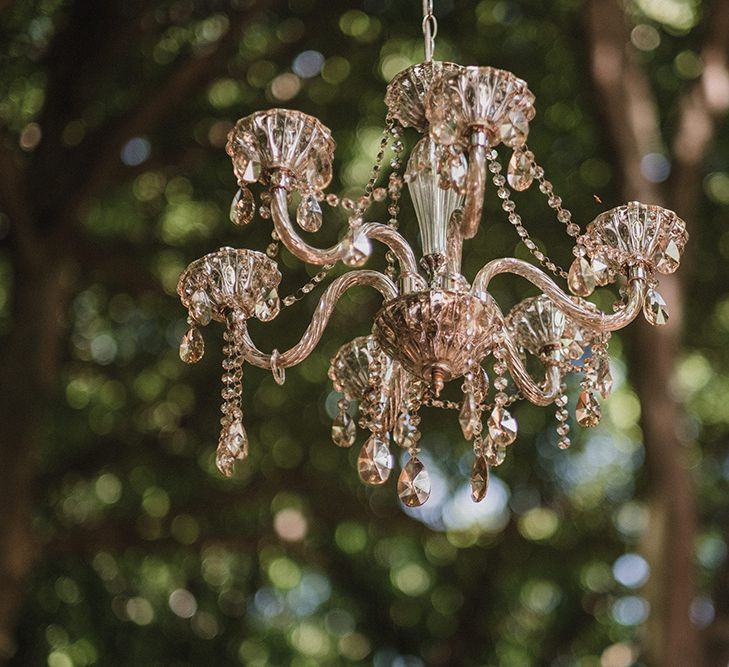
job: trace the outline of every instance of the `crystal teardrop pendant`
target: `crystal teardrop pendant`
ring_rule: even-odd
[[[360,267],[366,263],[372,250],[371,242],[364,232],[354,227],[345,238],[342,243],[344,250],[342,260],[347,266],[354,267]]]
[[[190,313],[194,320],[201,325],[205,326],[211,321],[212,315],[212,306],[208,296],[204,290],[196,290],[193,294],[190,300]]]
[[[572,293],[577,296],[586,297],[592,294],[596,286],[596,277],[588,260],[583,257],[578,257],[573,262],[570,267],[568,274],[568,285]]]
[[[184,335],[181,341],[179,349],[179,354],[182,361],[189,364],[197,363],[204,356],[204,340],[200,332],[196,327],[192,326]]]
[[[475,432],[478,428],[480,423],[480,417],[478,411],[478,407],[475,398],[472,393],[468,392],[464,396],[463,404],[459,414],[459,422],[465,439],[470,441],[473,437]]]
[[[676,242],[670,238],[663,238],[659,243],[656,255],[656,270],[661,273],[666,274],[672,273],[678,268],[681,257],[681,251]]]
[[[609,266],[603,258],[596,256],[591,259],[590,265],[597,285],[604,286],[609,282],[610,277]]]
[[[419,439],[419,434],[415,425],[409,412],[402,412],[398,417],[393,430],[393,438],[396,444],[405,449],[416,446]]]
[[[431,489],[431,481],[428,473],[423,464],[417,457],[413,456],[408,462],[402,470],[399,476],[397,484],[397,493],[403,503],[409,507],[418,507],[424,504],[430,495]]]
[[[483,455],[477,455],[472,466],[470,481],[471,487],[471,497],[474,502],[481,502],[487,494],[489,478],[489,465]]]
[[[308,232],[315,232],[319,230],[322,224],[322,212],[321,207],[314,195],[310,194],[302,198],[297,208],[296,219],[299,226],[304,230]]]
[[[253,196],[251,192],[248,188],[243,187],[239,189],[234,198],[231,205],[229,215],[231,222],[236,225],[241,226],[249,224],[253,220],[255,209],[255,204]]]
[[[280,299],[276,290],[277,289],[271,289],[265,298],[257,302],[254,309],[254,313],[257,319],[261,321],[266,322],[273,320],[278,314],[280,310]]]
[[[341,410],[334,420],[332,424],[331,434],[332,440],[337,447],[347,448],[352,446],[356,437],[356,425],[355,421],[345,410]]]
[[[534,176],[531,162],[523,152],[519,151],[515,151],[512,155],[507,168],[507,179],[510,186],[517,191],[524,191],[528,189],[532,183]]]
[[[216,465],[222,474],[229,477],[232,475],[235,461],[245,459],[248,455],[248,438],[240,417],[236,417],[227,427],[224,427],[216,453]]]
[[[667,304],[662,296],[655,289],[651,288],[647,292],[643,308],[643,312],[646,320],[653,326],[661,326],[666,324],[668,320]]]
[[[601,418],[601,408],[596,398],[592,392],[588,390],[584,390],[580,392],[576,406],[575,414],[577,422],[584,428],[591,428],[597,425]]]
[[[516,438],[518,429],[516,419],[504,407],[497,405],[493,410],[488,420],[488,428],[489,436],[495,445],[499,447],[504,447],[513,443]]]
[[[372,434],[361,448],[358,459],[358,472],[362,481],[371,485],[380,485],[387,481],[393,466],[393,459],[391,455],[386,441],[379,434]]]

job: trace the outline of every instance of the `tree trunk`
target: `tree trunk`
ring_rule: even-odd
[[[61,336],[63,327],[62,314],[65,309],[65,297],[59,261],[39,262],[16,266],[15,285],[16,305],[13,331],[2,354],[0,384],[0,459],[3,472],[3,482],[0,486],[0,505],[3,517],[0,535],[0,664],[14,653],[13,634],[23,600],[26,583],[39,552],[39,545],[31,527],[34,495],[34,480],[40,440],[47,425],[46,414],[49,403],[49,393],[57,385]]]

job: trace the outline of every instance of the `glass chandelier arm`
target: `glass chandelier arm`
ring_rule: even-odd
[[[551,404],[560,393],[561,376],[559,368],[555,365],[546,365],[545,381],[542,386],[536,383],[525,367],[523,360],[507,328],[504,326],[502,333],[503,349],[506,353],[504,360],[514,381],[525,398],[536,405],[543,406]]]
[[[398,295],[397,287],[391,280],[377,271],[365,270],[358,270],[346,274],[334,280],[322,296],[307,329],[298,343],[288,350],[278,355],[275,363],[276,367],[281,369],[293,366],[304,360],[312,351],[319,341],[338,301],[349,288],[359,285],[368,285],[379,291],[387,301],[394,298]],[[257,348],[251,339],[246,327],[241,327],[238,332],[245,359],[251,364],[266,369],[272,369],[272,355],[264,353]]]
[[[645,298],[646,288],[645,270],[639,266],[629,267],[628,274],[629,283],[627,303],[615,313],[608,315],[594,308],[587,307],[565,293],[553,280],[532,264],[515,258],[503,258],[491,261],[481,269],[474,280],[472,289],[474,293],[485,292],[492,278],[498,274],[509,273],[521,276],[543,291],[563,312],[585,326],[602,331],[613,331],[626,327],[640,312]]]
[[[486,134],[481,131],[476,131],[471,136],[472,144],[469,151],[467,178],[467,188],[463,211],[462,230],[463,238],[468,239],[473,238],[477,232],[480,224],[484,197],[486,174]]]
[[[273,196],[271,204],[271,212],[275,231],[283,244],[294,256],[307,263],[318,265],[334,264],[345,256],[347,243],[346,239],[327,249],[316,248],[303,241],[296,232],[293,226],[289,215],[286,188],[277,186],[273,191]],[[424,289],[425,283],[418,274],[416,258],[414,253],[404,238],[392,227],[378,223],[364,223],[359,228],[360,232],[369,238],[381,242],[389,248],[398,259],[404,277],[412,278],[416,283],[421,282]]]

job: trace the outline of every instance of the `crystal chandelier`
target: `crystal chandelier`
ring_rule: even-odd
[[[490,67],[464,66],[432,59],[436,25],[431,2],[424,0],[425,60],[400,72],[387,87],[385,102],[388,110],[380,148],[363,195],[354,200],[325,192],[331,180],[334,143],[329,130],[313,117],[287,108],[259,111],[236,122],[226,143],[239,188],[231,207],[231,222],[244,227],[256,215],[273,222],[272,240],[265,252],[225,247],[190,264],[180,277],[178,290],[190,327],[179,346],[182,361],[195,364],[205,352],[200,328],[215,320],[224,324],[221,431],[216,457],[217,466],[225,476],[249,453],[241,401],[244,362],[270,370],[276,382],[283,385],[286,369],[304,361],[319,341],[338,300],[351,287],[366,284],[384,297],[370,335],[355,338],[341,347],[331,361],[329,376],[341,397],[331,433],[336,446],[351,447],[357,438],[357,425],[369,432],[358,456],[358,473],[364,483],[383,485],[394,468],[391,440],[410,454],[397,480],[397,493],[405,506],[423,505],[430,493],[430,476],[419,457],[420,406],[455,410],[465,439],[473,442],[472,497],[477,503],[486,496],[490,467],[500,465],[518,433],[511,405],[523,399],[540,406],[555,405],[559,448],[570,445],[565,377],[572,372],[581,375],[575,418],[582,427],[594,427],[602,417],[597,395],[607,398],[612,386],[607,350],[610,334],[631,322],[642,311],[649,324],[660,325],[667,321],[666,303],[656,289],[656,274],[676,271],[688,237],[685,224],[673,211],[633,201],[597,216],[582,233],[525,143],[535,111],[534,98],[526,83],[511,73]],[[462,243],[478,234],[488,178],[510,224],[542,269],[516,258],[490,260],[470,281],[461,272]],[[301,340],[288,351],[264,353],[253,343],[246,324],[251,317],[266,322],[316,288],[339,262],[354,269],[335,279],[324,292]],[[574,243],[574,261],[566,272],[547,257],[530,237],[512,199],[512,190],[523,191],[536,185]],[[280,300],[277,289],[282,277],[275,259],[280,244],[304,263],[323,268],[295,293]],[[490,280],[503,272],[513,274],[535,285],[543,294],[524,299],[505,315],[489,292]],[[321,229],[323,204],[345,210],[349,222],[339,243],[322,250],[303,241],[294,224],[309,234]],[[421,257],[398,231],[401,190],[407,184],[419,226]],[[620,298],[607,315],[586,299],[596,287],[620,281]],[[363,269],[371,253],[373,240],[387,247],[385,272]],[[386,201],[389,220],[385,224],[366,221],[371,204]],[[446,382],[461,381],[461,401],[445,400],[440,396]],[[403,136],[406,127],[423,134],[405,161]],[[386,187],[377,187],[389,143],[394,154]],[[497,148],[511,152],[505,175]],[[566,280],[569,294],[547,275]],[[258,203],[249,186],[261,186]],[[357,402],[358,420],[351,414],[350,402]]]

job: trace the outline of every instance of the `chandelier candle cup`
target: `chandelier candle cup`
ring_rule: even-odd
[[[249,446],[242,414],[244,362],[272,371],[277,382],[284,382],[284,370],[304,361],[319,342],[339,299],[353,286],[372,286],[384,299],[369,334],[344,343],[332,359],[328,374],[341,396],[330,432],[335,445],[345,448],[355,445],[358,425],[367,432],[357,460],[358,475],[367,485],[385,485],[394,467],[390,438],[410,455],[397,478],[397,494],[404,505],[417,508],[428,500],[432,482],[420,456],[420,406],[451,410],[475,455],[470,480],[472,500],[479,503],[487,493],[490,467],[500,465],[518,436],[512,405],[523,399],[540,406],[554,405],[558,448],[569,447],[570,433],[566,377],[571,373],[581,375],[575,419],[584,428],[596,427],[602,411],[597,396],[608,398],[612,385],[607,347],[610,332],[625,327],[642,312],[652,325],[665,324],[668,314],[656,277],[677,271],[688,237],[685,224],[673,211],[633,201],[600,214],[582,231],[525,144],[536,103],[526,83],[512,73],[491,67],[465,66],[431,59],[436,22],[430,1],[425,3],[426,61],[399,72],[387,87],[385,101],[388,110],[374,163],[358,197],[329,192],[335,143],[329,130],[314,117],[287,108],[259,111],[239,120],[229,134],[227,148],[239,189],[230,210],[230,220],[245,234],[258,210],[257,224],[272,225],[267,252],[224,247],[190,264],[180,277],[178,291],[189,325],[180,345],[181,360],[194,364],[205,352],[200,329],[213,321],[224,323],[221,426],[216,462],[223,475],[231,475],[236,462],[247,456]],[[511,257],[494,258],[473,276],[462,275],[462,244],[479,233],[484,197],[491,196],[539,266]],[[287,351],[262,352],[252,340],[247,324],[252,317],[266,323],[321,285],[332,268],[353,267],[328,284],[300,340]],[[535,179],[557,222],[576,243],[569,273],[554,263],[529,233],[511,193],[531,188]],[[507,273],[538,288],[540,295],[522,300],[505,316],[489,290],[491,278]],[[277,291],[282,278],[277,259],[281,245],[297,259],[322,269],[304,285],[281,300]],[[326,223],[321,201],[345,211],[349,219],[334,246],[319,249],[299,235],[319,231]],[[408,185],[420,233],[422,254],[399,232],[403,185]],[[612,312],[605,313],[584,298],[622,276],[626,282]],[[365,269],[376,244],[385,245],[385,272]],[[462,377],[460,401],[438,397],[447,383]],[[385,202],[386,218],[381,223],[368,219],[372,202]],[[403,127],[422,135],[407,156]],[[501,164],[499,143],[511,150],[508,167]],[[386,173],[386,146],[392,145],[391,171]],[[493,368],[491,387],[484,368]]]

